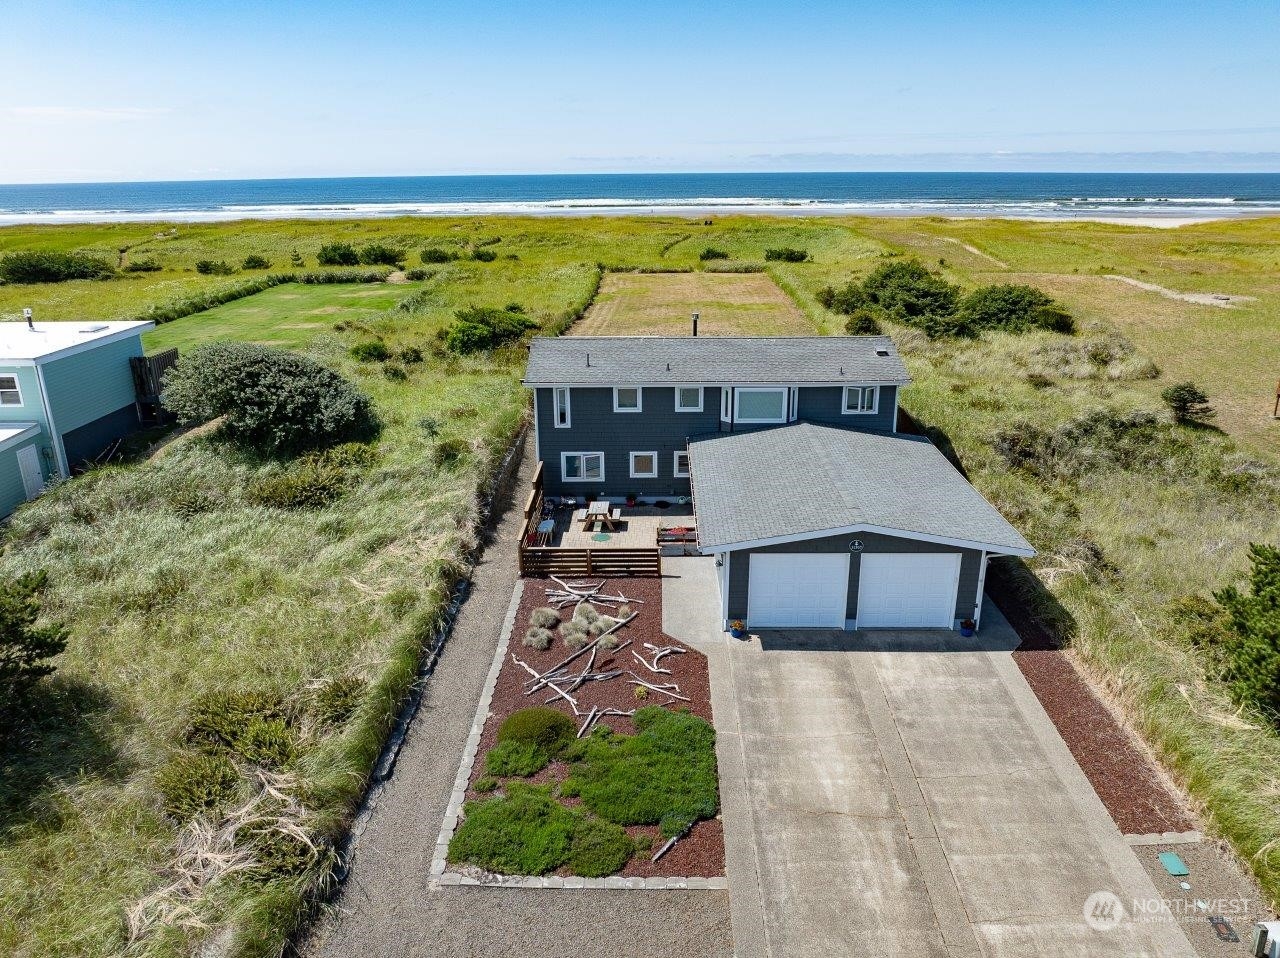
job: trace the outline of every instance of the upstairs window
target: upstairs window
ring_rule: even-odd
[[[878,404],[878,386],[845,386],[844,391],[843,414],[873,414],[877,412]]]
[[[562,479],[567,482],[602,482],[604,478],[604,456],[602,452],[564,452],[562,456]]]
[[[614,412],[640,412],[642,408],[642,392],[640,387],[615,387],[613,391],[614,400],[613,405]]]
[[[675,412],[703,412],[703,392],[702,387],[692,386],[678,386],[675,391]]]
[[[630,478],[656,478],[658,474],[658,454],[654,452],[630,452]]]
[[[0,406],[23,406],[20,389],[16,375],[0,375]]]
[[[734,421],[747,424],[783,423],[787,421],[789,390],[785,388],[739,388],[735,391],[736,403]]]
[[[683,450],[674,452],[674,477],[687,477],[690,475],[689,462],[689,452]]]
[[[554,390],[554,427],[559,428],[568,428],[571,424],[570,397],[570,390],[566,387],[559,387]]]

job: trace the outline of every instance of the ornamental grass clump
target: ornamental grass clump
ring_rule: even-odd
[[[532,626],[547,629],[553,628],[559,624],[561,620],[558,611],[550,607],[541,607],[533,610],[530,616],[530,622]]]
[[[184,751],[174,754],[157,773],[155,783],[160,794],[165,812],[178,821],[186,821],[199,814],[223,807],[236,795],[241,779],[235,766],[225,754],[194,751]]]
[[[542,651],[550,648],[554,637],[552,632],[548,629],[534,626],[528,629],[523,637],[522,644],[527,647]]]

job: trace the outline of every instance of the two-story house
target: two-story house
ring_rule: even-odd
[[[70,476],[72,467],[97,456],[116,439],[139,427],[139,412],[130,358],[143,356],[142,333],[155,327],[151,322],[57,322],[23,323],[0,323],[0,516],[8,515],[20,502],[38,495],[52,476]]]
[[[723,620],[744,619],[750,627],[891,627],[952,628],[965,619],[979,620],[986,561],[993,555],[1034,555],[1032,548],[925,438],[897,434],[897,391],[911,380],[891,338],[869,337],[562,337],[533,339],[524,384],[534,392],[535,443],[547,494],[592,499],[693,497],[700,551],[718,556]]]

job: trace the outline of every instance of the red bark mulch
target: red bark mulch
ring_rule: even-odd
[[[548,605],[545,588],[558,588],[549,579],[527,578],[510,641],[501,666],[466,796],[467,800],[485,800],[492,795],[474,791],[474,782],[485,775],[484,756],[496,743],[496,731],[506,717],[519,709],[545,705],[563,712],[580,727],[592,706],[625,711],[654,704],[684,710],[712,722],[709,675],[706,657],[693,649],[663,657],[658,666],[671,671],[670,676],[651,673],[631,656],[633,650],[652,662],[652,654],[643,644],[688,647],[662,633],[661,579],[654,578],[606,578],[603,592],[639,600],[631,605],[638,617],[616,633],[627,648],[598,651],[592,671],[630,669],[654,685],[676,682],[687,703],[650,691],[647,698],[637,699],[627,674],[608,681],[588,682],[572,693],[584,715],[575,718],[568,702],[546,690],[525,696],[525,682],[532,676],[512,660],[512,654],[541,674],[571,655],[557,634],[550,648],[542,652],[521,644],[533,610]],[[651,853],[634,856],[619,874],[628,877],[718,877],[724,875],[724,850],[721,823],[719,818],[700,822],[655,864],[649,861]],[[569,772],[568,764],[554,760],[546,769],[527,779],[512,779],[536,784],[559,783]],[[619,733],[632,734],[636,731],[630,716],[607,716],[599,721]],[[625,830],[634,837],[650,835],[655,853],[665,842],[656,826],[633,826]],[[570,671],[580,671],[590,657],[590,651],[570,664]],[[602,580],[579,577],[565,581],[594,583]],[[572,605],[559,611],[565,620],[573,614]],[[558,799],[567,806],[577,805],[577,799]],[[610,613],[611,609],[600,605],[599,612]]]

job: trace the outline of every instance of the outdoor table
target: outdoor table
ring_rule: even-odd
[[[538,542],[542,545],[548,545],[555,526],[555,521],[552,517],[541,521],[537,527]]]
[[[601,528],[610,531],[616,531],[616,522],[620,517],[620,511],[611,511],[610,504],[607,500],[600,500],[589,503],[582,521],[585,529],[599,522]]]

